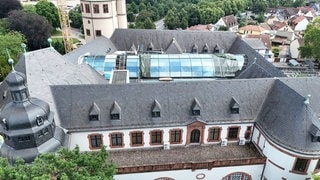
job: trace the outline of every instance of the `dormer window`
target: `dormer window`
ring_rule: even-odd
[[[44,124],[44,120],[43,116],[37,115],[36,119],[36,123],[39,127],[40,126]]]
[[[160,117],[160,111],[153,111],[152,113],[152,117]]]
[[[154,48],[153,44],[154,43],[150,42],[147,48],[147,51],[152,51]]]
[[[191,53],[198,53],[198,47],[195,43],[192,48]]]
[[[112,113],[111,115],[110,113],[110,117],[112,120],[116,120],[120,119],[120,114],[116,113]]]
[[[230,110],[231,114],[239,114],[239,110],[240,106],[237,100],[233,97],[232,98],[230,104]]]
[[[155,99],[152,106],[151,113],[152,117],[155,118],[161,117],[161,112],[160,114],[161,110],[161,106],[159,102]]]
[[[201,115],[200,110],[201,110],[201,106],[199,102],[196,98],[194,98],[191,108],[192,115],[195,116],[200,116]]]
[[[196,116],[200,116],[200,110],[192,110],[192,115]]]
[[[203,53],[208,53],[208,49],[209,49],[207,44],[205,44],[205,46],[203,48]]]
[[[99,115],[95,114],[93,115],[89,115],[90,122],[91,121],[95,121],[99,120]]]
[[[110,116],[111,121],[112,120],[117,120],[121,119],[121,109],[119,105],[115,100],[111,109]]]
[[[92,121],[97,121],[99,120],[100,110],[100,109],[94,101],[89,111],[89,120]]]
[[[214,49],[214,53],[220,53],[220,46],[217,44]]]

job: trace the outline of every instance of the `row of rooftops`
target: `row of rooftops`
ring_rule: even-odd
[[[291,150],[307,154],[319,155],[318,150],[320,146],[320,142],[313,142],[310,130],[313,126],[312,135],[318,134],[314,129],[319,129],[317,123],[312,123],[319,121],[317,115],[320,110],[320,104],[316,103],[320,98],[318,91],[320,79],[316,78],[302,78],[298,79],[280,78],[285,76],[239,38],[232,39],[228,48],[228,53],[239,54],[244,54],[248,59],[246,67],[242,69],[236,79],[227,80],[186,81],[182,82],[160,83],[107,84],[106,80],[93,69],[86,64],[71,63],[74,55],[84,54],[88,52],[101,54],[113,44],[109,39],[100,38],[63,57],[53,49],[48,48],[26,53],[16,66],[16,70],[26,74],[30,95],[48,102],[51,108],[55,113],[55,122],[68,131],[83,131],[125,129],[136,129],[156,127],[169,127],[184,126],[195,120],[191,113],[200,114],[195,117],[207,124],[222,124],[255,123],[275,142],[282,146]],[[122,32],[115,32],[113,38],[120,40],[124,32],[128,33],[128,46],[134,42],[129,40],[142,38],[142,33],[146,33],[146,37],[161,39],[168,32],[168,36],[176,33],[169,31],[157,31],[119,30]],[[203,40],[210,37],[214,42],[217,37],[224,37],[228,41],[226,34],[218,32],[202,35],[203,33],[191,33],[183,32],[179,37],[183,39]],[[230,108],[232,97],[237,103],[232,105],[239,105],[239,114],[233,115]],[[0,103],[0,107],[11,101],[11,96],[6,96]],[[89,121],[90,114],[94,116],[96,112],[100,113],[97,121]],[[116,114],[120,111],[119,120],[113,123],[111,114]],[[2,83],[0,87],[1,94],[7,91],[7,83]],[[310,104],[304,104],[305,98],[309,94],[311,94]],[[161,116],[151,121],[153,113]],[[155,113],[160,109],[160,114]]]

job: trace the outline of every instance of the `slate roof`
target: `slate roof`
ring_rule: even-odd
[[[113,52],[117,51],[117,50],[111,41],[107,38],[103,36],[101,36],[92,41],[89,42],[70,52],[64,55],[65,58],[69,61],[75,64],[79,63],[78,62],[78,58],[83,55],[87,53],[89,53],[92,55],[103,55],[103,56],[109,53],[113,53]]]
[[[86,64],[79,65],[75,65],[69,62],[55,50],[51,48],[46,48],[44,49],[28,52],[20,58],[19,63],[15,67],[16,70],[22,72],[26,72],[26,76],[28,85],[29,92],[31,97],[37,97],[42,100],[48,103],[53,112],[56,112],[56,104],[53,100],[53,96],[55,96],[50,89],[50,85],[60,85],[83,84],[104,84],[109,83],[92,68]],[[4,81],[0,87],[0,93],[2,94],[6,89],[7,83]],[[8,99],[4,102],[0,101],[0,107],[10,101],[11,101],[11,96],[8,91]],[[55,114],[55,120],[58,126],[60,123],[59,114]]]
[[[243,69],[238,74],[236,78],[243,79],[255,78],[274,77],[285,77],[285,75],[277,68],[267,61],[256,51],[252,48],[240,38],[237,38],[230,49],[228,53],[239,54],[245,54],[248,60],[246,67]]]
[[[279,80],[275,80],[274,86],[270,89],[270,92],[265,101],[257,118],[257,123],[265,133],[265,135],[281,146],[296,152],[310,154],[320,155],[319,148],[320,150],[320,142],[311,142],[311,137],[310,133],[312,121],[319,121],[318,117],[308,105],[304,104],[305,98]]]
[[[152,41],[155,49],[162,49],[166,52],[168,48],[172,42],[173,38],[175,39],[182,51],[187,53],[191,53],[192,47],[195,43],[201,50],[207,43],[209,47],[209,53],[212,53],[214,48],[217,44],[227,52],[236,38],[237,38],[236,34],[232,32],[206,32],[190,31],[168,30],[161,30],[163,31],[154,30],[128,29],[116,29],[110,39],[114,44],[117,49],[122,51],[129,50],[133,43],[136,47],[143,48],[145,50]],[[176,52],[169,52],[171,53],[180,54],[179,48],[175,48],[177,50]],[[172,51],[174,48],[170,49]]]
[[[201,116],[196,117],[209,124],[252,122],[257,115],[257,113],[273,81],[271,78],[264,80],[229,80],[193,81],[166,83],[138,83],[122,85],[115,84],[101,85],[71,85],[51,86],[52,93],[60,95],[54,97],[55,103],[59,105],[57,110],[61,118],[62,126],[71,131],[78,131],[98,129],[123,129],[132,128],[155,127],[185,125],[193,121],[195,117],[191,115],[191,110],[195,97],[201,106]],[[100,107],[101,121],[89,121],[88,118],[89,109],[91,108],[93,101]],[[110,111],[115,100],[121,109],[121,120],[114,121],[110,119]],[[154,121],[151,116],[151,112],[155,98],[161,106],[161,117]],[[239,116],[232,116],[230,112],[230,102],[234,96],[240,104]]]
[[[267,48],[264,44],[262,40],[259,38],[243,38],[244,41],[254,49],[257,50],[263,50]]]

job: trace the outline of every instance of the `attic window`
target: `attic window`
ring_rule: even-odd
[[[119,105],[115,100],[111,109],[110,116],[111,120],[117,120],[121,119],[121,109]]]
[[[198,47],[195,43],[192,48],[191,53],[198,53]]]
[[[99,115],[97,114],[93,114],[95,115],[89,115],[90,122],[91,121],[95,121],[99,120]]]
[[[44,124],[44,118],[41,116],[37,115],[36,119],[36,123],[39,127],[40,126]]]
[[[191,108],[192,115],[195,116],[200,116],[201,112],[200,114],[201,106],[199,102],[196,98],[194,98]]]
[[[114,114],[110,114],[110,118],[113,120],[116,120],[120,119],[120,114],[118,113],[112,113]]]
[[[153,44],[151,43],[153,42],[150,42],[147,48],[147,51],[152,51],[154,48]]]
[[[94,101],[89,111],[89,120],[92,121],[98,121],[99,119],[100,110],[96,103]]]
[[[232,98],[230,104],[230,110],[231,114],[239,114],[239,110],[240,106],[237,100],[233,97]]]
[[[208,49],[209,49],[207,44],[205,44],[205,46],[203,48],[203,53],[208,53]]]
[[[160,111],[152,111],[152,117],[160,117]]]
[[[161,117],[161,112],[160,114],[161,110],[161,106],[159,102],[155,99],[152,106],[151,113],[152,117],[154,118]]]
[[[219,45],[216,45],[214,49],[214,53],[219,53],[220,52],[220,48]]]
[[[195,116],[200,116],[200,110],[192,110],[192,114]]]

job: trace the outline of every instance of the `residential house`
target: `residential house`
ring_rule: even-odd
[[[297,38],[293,40],[290,44],[290,52],[291,58],[296,59],[300,59],[301,57],[301,55],[299,49],[303,44],[304,46],[304,39],[302,38]]]
[[[314,17],[316,16],[316,12],[313,8],[309,7],[299,7],[298,10],[299,8],[299,13],[296,15],[301,16],[302,16],[306,17],[309,22],[313,21]]]
[[[241,35],[259,35],[263,33],[264,31],[265,30],[261,27],[256,25],[246,25],[248,26],[244,26],[240,28],[239,27],[238,33]]]
[[[294,32],[284,31],[277,31],[274,37],[271,38],[272,44],[277,45],[288,45],[294,40],[295,36]]]
[[[252,38],[243,38],[243,39],[246,43],[260,54],[266,59],[264,60],[268,60],[269,62],[273,62],[273,53],[271,52],[271,48],[268,48],[266,43],[260,38],[256,38],[250,37]]]
[[[204,25],[198,24],[200,25],[196,25],[186,28],[186,30],[195,31],[213,31],[213,25],[209,24],[208,25]]]
[[[221,17],[215,25],[215,29],[219,30],[220,27],[224,27],[223,26],[228,28],[230,30],[228,31],[237,32],[238,30],[239,25],[237,19],[234,15],[229,15],[227,16]]]
[[[306,17],[302,16],[297,16],[295,17],[294,17],[288,20],[288,24],[292,26],[292,29],[296,32],[300,32],[300,33],[305,31],[306,28],[309,23],[309,22]]]

